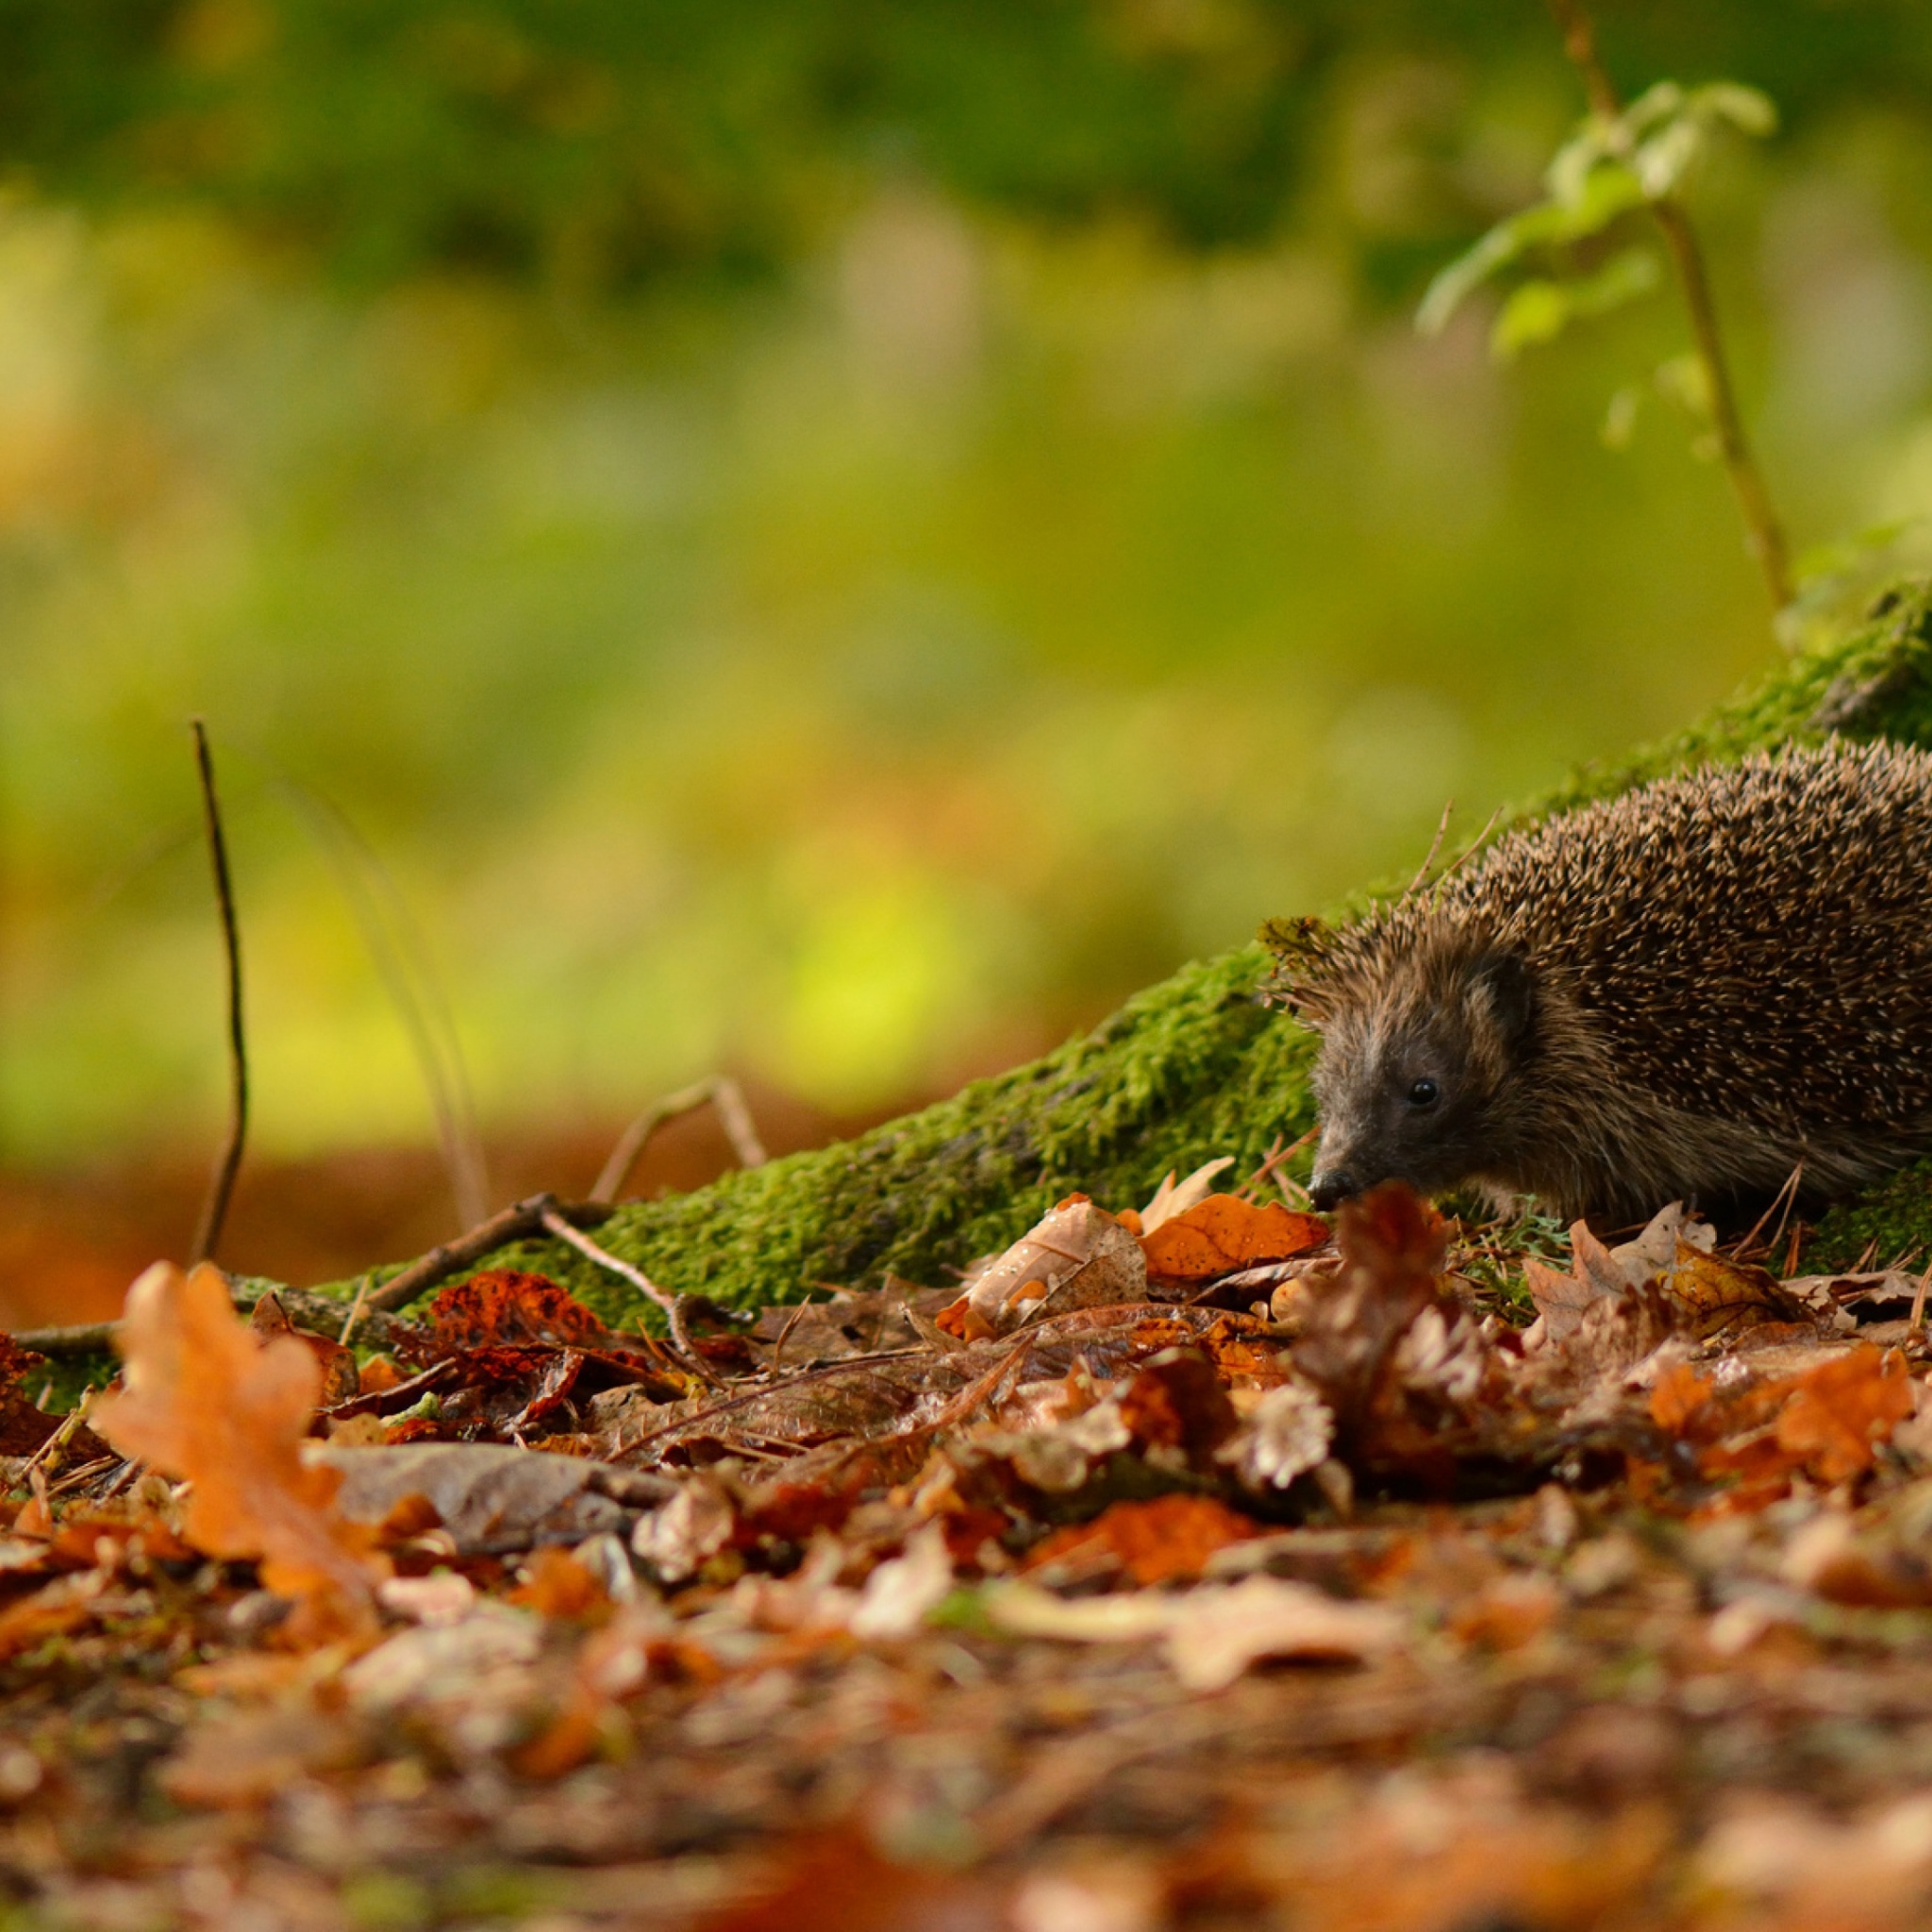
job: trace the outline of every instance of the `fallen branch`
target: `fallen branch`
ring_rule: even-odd
[[[692,1343],[683,1318],[682,1298],[666,1292],[640,1270],[598,1245],[563,1217],[554,1207],[546,1207],[540,1215],[540,1225],[598,1266],[619,1275],[651,1299],[665,1313],[679,1364],[713,1389],[723,1385],[710,1371]]]
[[[608,1205],[615,1200],[653,1135],[671,1121],[711,1103],[741,1166],[751,1169],[764,1165],[768,1158],[739,1083],[726,1074],[692,1084],[655,1102],[637,1116],[624,1130],[587,1197],[591,1204]]]
[[[437,1245],[368,1295],[363,1305],[366,1311],[390,1312],[402,1308],[420,1294],[496,1248],[535,1236],[541,1229],[543,1214],[559,1207],[555,1194],[544,1192],[527,1198],[499,1211],[451,1242]]]

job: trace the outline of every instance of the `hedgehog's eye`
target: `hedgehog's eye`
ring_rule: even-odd
[[[1439,1098],[1439,1090],[1437,1082],[1428,1078],[1422,1078],[1413,1082],[1408,1091],[1407,1099],[1410,1106],[1419,1108],[1425,1108],[1433,1106]]]

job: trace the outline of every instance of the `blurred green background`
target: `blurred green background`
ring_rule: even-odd
[[[1500,802],[1683,720],[1771,657],[1768,611],[1721,476],[1654,394],[1618,451],[1599,437],[1608,400],[1684,345],[1669,292],[1501,367],[1479,303],[1435,341],[1410,325],[1429,274],[1524,200],[1581,103],[1548,18],[1528,0],[0,0],[0,586],[6,847],[0,1166],[41,1177],[149,1158],[201,1163],[219,1130],[224,1075],[218,957],[184,720],[206,714],[223,773],[247,946],[258,1158],[283,1162],[434,1138],[423,1075],[356,908],[433,965],[488,1140],[602,1135],[658,1091],[726,1067],[796,1122],[875,1117],[1044,1047],[1177,963],[1418,860],[1449,797],[1464,837]],[[1900,0],[1704,0],[1601,8],[1604,51],[1624,86],[1728,75],[1766,88],[1786,117],[1774,142],[1719,144],[1690,187],[1767,466],[1800,545],[1907,520],[1888,563],[1923,561],[1932,490],[1932,9]]]

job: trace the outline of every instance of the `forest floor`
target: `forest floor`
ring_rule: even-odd
[[[15,1351],[0,1430],[12,1478],[0,1579],[0,1924],[82,1928],[604,1927],[807,1932],[1125,1932],[1282,1925],[1320,1932],[1907,1926],[1932,1907],[1932,1413],[1922,1277],[1895,1268],[1812,1276],[1776,1223],[1725,1245],[1675,1209],[1615,1244],[1534,1220],[1473,1227],[1387,1189],[1328,1221],[1298,1211],[1265,1172],[1236,1194],[1185,1185],[1119,1216],[1074,1201],[964,1283],[843,1293],[741,1319],[685,1303],[677,1340],[617,1333],[541,1276],[475,1274],[404,1316],[358,1316],[354,1346],[304,1328],[312,1297],[235,1313],[220,1275],[151,1270],[128,1305],[125,1384],[59,1420],[35,1404],[48,1371]]]

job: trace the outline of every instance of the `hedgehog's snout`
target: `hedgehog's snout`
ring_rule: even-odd
[[[1319,1172],[1311,1177],[1310,1193],[1312,1203],[1317,1211],[1326,1213],[1334,1210],[1343,1201],[1361,1191],[1362,1188],[1352,1172],[1344,1167]]]

